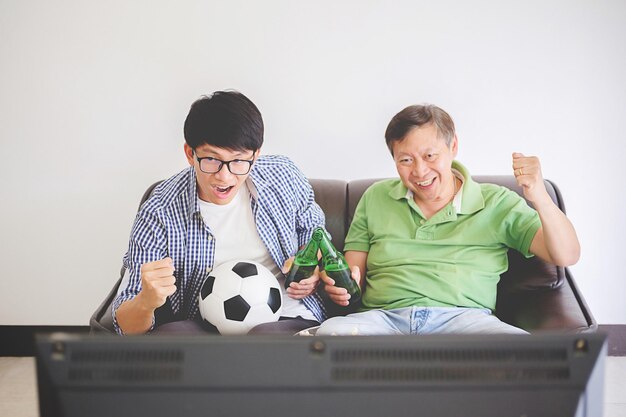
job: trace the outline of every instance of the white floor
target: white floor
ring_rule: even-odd
[[[626,357],[614,357],[608,356],[606,364],[605,391],[605,398],[604,417],[626,417]]]
[[[13,417],[39,417],[36,382],[36,375],[34,357],[0,357],[0,416]],[[626,417],[626,357],[608,357],[606,362],[605,405],[604,417]]]

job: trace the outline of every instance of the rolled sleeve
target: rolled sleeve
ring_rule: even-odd
[[[368,193],[367,190],[357,205],[354,216],[345,240],[344,250],[349,251],[356,251],[369,252],[371,244],[370,241],[370,233],[368,229],[367,212]]]
[[[156,261],[167,257],[167,238],[165,229],[161,222],[154,216],[144,211],[140,211],[132,228],[128,251],[124,257],[123,264],[128,275],[128,280],[122,280],[118,293],[112,304],[112,318],[115,331],[119,334],[123,334],[117,322],[116,314],[119,307],[125,302],[132,299],[137,296],[141,290],[141,266],[146,263]]]

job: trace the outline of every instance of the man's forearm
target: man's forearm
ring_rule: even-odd
[[[363,289],[365,280],[366,268],[368,252],[356,251],[346,251],[345,256],[346,260],[351,267],[357,266],[359,269],[359,273],[360,275],[357,281],[362,290]]]
[[[144,307],[141,302],[138,296],[121,304],[116,313],[117,324],[124,334],[143,334],[150,330],[153,324],[154,314],[154,310]]]
[[[541,220],[543,238],[541,239],[549,258],[548,260],[558,266],[567,266],[575,264],[578,260],[580,256],[580,246],[576,232],[571,222],[559,208],[551,201],[550,203],[536,208]]]

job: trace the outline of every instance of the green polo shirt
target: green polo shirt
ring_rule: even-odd
[[[533,256],[529,250],[532,241],[541,224],[538,214],[516,193],[502,186],[474,182],[466,168],[455,160],[452,167],[464,178],[456,206],[453,201],[429,219],[425,219],[411,194],[399,179],[386,180],[373,184],[363,195],[358,205],[345,242],[345,250],[368,252],[366,286],[362,301],[362,309],[390,309],[414,306],[451,306],[495,309],[497,286],[500,276],[508,267],[507,250],[512,247],[527,257]]]

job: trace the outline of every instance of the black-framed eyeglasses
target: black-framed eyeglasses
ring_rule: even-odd
[[[199,164],[200,170],[205,173],[213,174],[219,172],[225,164],[230,172],[235,175],[244,175],[248,174],[254,161],[254,157],[250,160],[237,159],[226,161],[211,157],[199,157],[193,152]]]

